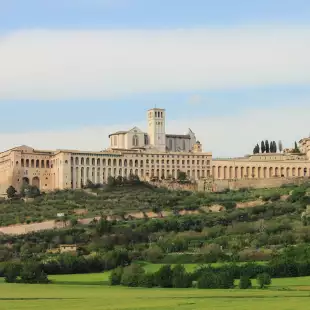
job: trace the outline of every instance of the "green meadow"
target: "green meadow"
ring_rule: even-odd
[[[151,289],[116,287],[110,287],[106,284],[110,273],[98,273],[96,274],[74,275],[65,275],[49,276],[53,284],[42,285],[8,284],[0,282],[0,310],[43,309],[56,310],[82,310],[89,309],[96,310],[100,309],[111,310],[130,310],[165,309],[169,310],[176,309],[234,309],[243,310],[279,309],[284,310],[307,309],[309,305],[310,291],[310,277],[273,279],[272,284],[268,289],[262,290],[255,287],[257,281],[253,280],[253,290],[241,290],[237,288],[229,290],[170,289]],[[154,269],[158,266],[150,265],[146,269]]]
[[[88,309],[97,310],[102,309],[109,310],[132,310],[165,309],[169,310],[176,309],[236,309],[240,310],[273,309],[289,310],[302,309],[308,309],[309,303],[310,291],[294,290],[275,290],[271,288],[267,290],[261,290],[255,289],[243,291],[238,289],[230,290],[167,289],[139,289],[93,285],[65,285],[61,284],[39,285],[5,284],[0,284],[0,310],[21,310],[25,309],[32,310],[40,309],[57,310],[83,310]]]

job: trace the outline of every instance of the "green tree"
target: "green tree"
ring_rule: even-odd
[[[150,273],[143,273],[145,274],[141,274],[139,278],[139,286],[142,287],[147,288],[151,288],[155,286],[154,274]]]
[[[122,284],[121,283],[123,272],[123,267],[119,267],[115,269],[111,272],[111,273],[109,277],[109,285],[113,286],[118,285]]]
[[[270,153],[270,148],[268,139],[267,141],[266,139],[265,144],[266,153]]]
[[[114,177],[113,176],[109,176],[107,180],[107,185],[110,187],[112,187],[116,185],[116,181]]]
[[[217,281],[216,276],[214,272],[206,271],[204,271],[199,278],[197,282],[197,287],[200,289],[215,289],[217,286]]]
[[[190,276],[189,275],[186,271],[183,265],[176,265],[172,270],[172,286],[175,288],[186,288],[191,286]]]
[[[172,275],[173,277],[171,266],[169,265],[164,265],[156,272],[155,277],[155,281],[158,286],[164,288],[171,288],[172,286]]]
[[[145,273],[144,268],[137,264],[133,264],[129,266],[125,268],[124,268],[121,280],[121,284],[125,286],[134,287],[138,287],[140,283],[140,279],[143,274]]]
[[[261,141],[261,152],[264,153],[265,153],[266,150],[265,143],[264,141]]]
[[[16,193],[17,193],[16,189],[11,185],[6,191],[7,195],[7,197],[11,199],[12,198],[14,198]]]
[[[245,276],[241,276],[240,278],[239,287],[241,289],[248,289],[252,287],[252,283],[250,277],[243,275]]]
[[[277,153],[277,145],[275,141],[273,141],[274,149],[274,153]]]
[[[22,265],[22,268],[20,274],[21,282],[24,283],[48,283],[48,278],[46,274],[44,272],[41,265],[38,263],[34,261],[28,261]]]
[[[4,274],[5,282],[10,283],[15,283],[20,272],[20,266],[15,263],[8,263],[5,268],[4,270]]]
[[[257,276],[257,283],[260,289],[262,289],[266,287],[271,284],[271,278],[269,274],[267,273],[262,273]]]
[[[299,150],[297,142],[295,140],[294,147],[294,152],[296,153],[300,153],[300,150]]]
[[[187,180],[187,176],[185,172],[181,171],[178,171],[177,179],[180,181],[186,181]]]

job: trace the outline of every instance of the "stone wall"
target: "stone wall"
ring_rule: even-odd
[[[213,187],[213,191],[222,191],[226,189],[234,190],[238,190],[242,188],[270,188],[281,187],[282,185],[289,184],[294,184],[298,185],[304,183],[305,181],[309,181],[309,178],[271,178],[267,179],[254,179],[232,180],[215,180],[214,183]]]
[[[161,181],[163,182],[151,182],[149,183],[157,187],[170,189],[171,190],[180,190],[193,191],[197,191],[198,189],[197,184],[195,183],[184,184],[173,181],[169,182],[165,181]]]

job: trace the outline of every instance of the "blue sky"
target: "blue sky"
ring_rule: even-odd
[[[213,151],[217,156],[241,155],[251,151],[256,139],[268,139],[282,140],[289,146],[294,140],[309,134],[310,127],[305,116],[310,110],[309,42],[310,38],[310,2],[306,0],[263,0],[259,1],[233,0],[143,0],[0,0],[0,100],[1,114],[5,116],[0,123],[0,149],[4,150],[18,144],[27,144],[36,147],[56,147],[101,149],[107,146],[107,134],[114,129],[124,129],[135,124],[145,127],[145,110],[156,105],[167,109],[168,130],[183,132],[190,125],[204,145],[205,151]],[[240,142],[230,147],[231,140],[230,136],[240,136]],[[256,116],[265,115],[265,124],[261,121],[256,123]],[[288,120],[293,128],[288,128]]]

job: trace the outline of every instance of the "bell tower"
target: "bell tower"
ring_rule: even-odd
[[[148,116],[147,114],[148,122],[148,126],[149,142],[151,146],[157,149],[162,152],[166,152],[166,142],[165,121],[165,109],[155,108],[148,110]]]

